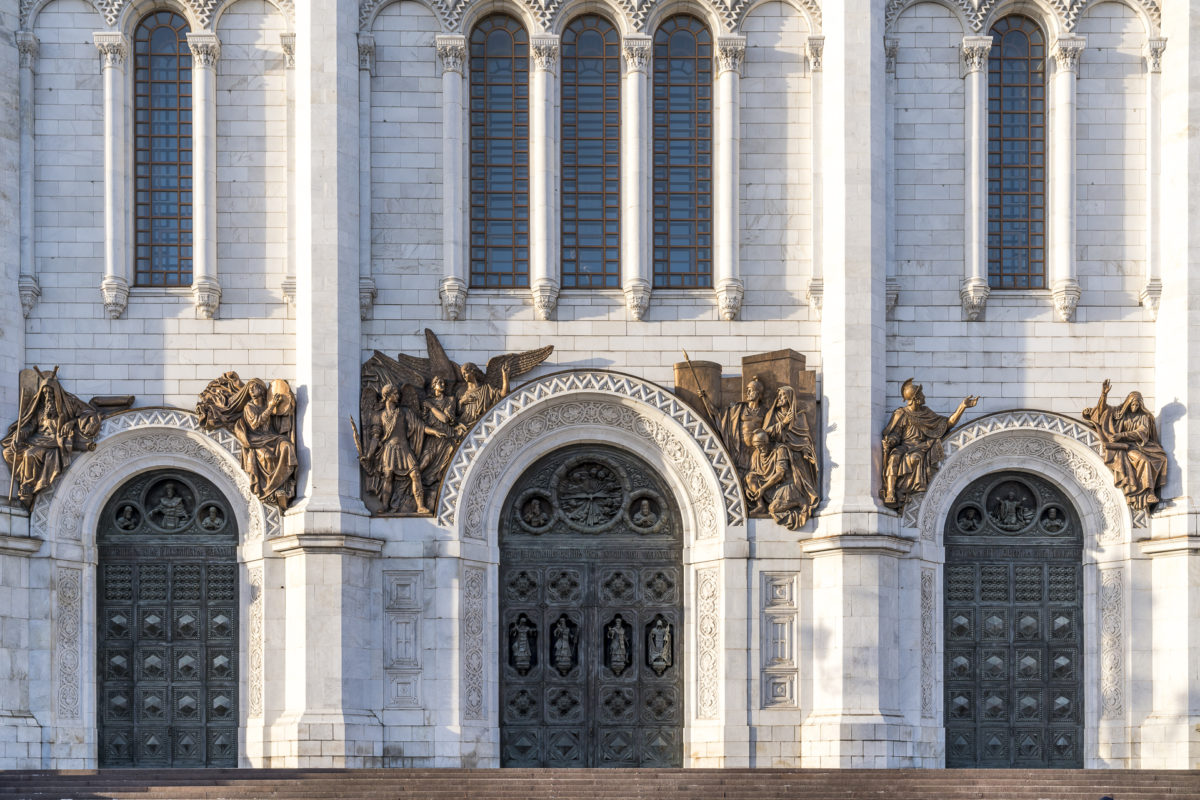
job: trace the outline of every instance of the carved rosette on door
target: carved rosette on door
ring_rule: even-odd
[[[683,674],[678,638],[682,629],[681,522],[663,481],[636,458],[615,449],[596,445],[560,451],[541,460],[524,475],[510,494],[501,525],[501,650],[502,766],[678,766],[682,765]]]

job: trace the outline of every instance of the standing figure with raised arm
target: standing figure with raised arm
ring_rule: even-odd
[[[942,440],[959,421],[967,408],[974,407],[980,399],[976,396],[966,396],[951,416],[945,417],[926,407],[922,387],[909,378],[903,385],[901,394],[906,404],[895,410],[883,432],[883,476],[881,494],[885,506],[900,510],[912,495],[926,490],[943,457]]]
[[[1137,391],[1130,392],[1119,407],[1106,403],[1112,383],[1107,379],[1103,382],[1100,397],[1096,405],[1083,411],[1082,416],[1097,433],[1102,443],[1104,461],[1113,472],[1116,486],[1124,492],[1130,506],[1136,510],[1150,510],[1159,502],[1166,479],[1167,455],[1160,442],[1153,414],[1145,406],[1143,396]]]

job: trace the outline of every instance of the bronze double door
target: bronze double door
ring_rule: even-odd
[[[99,556],[97,618],[99,762],[100,767],[236,767],[238,751],[238,603],[237,526],[227,502],[214,485],[197,475],[157,470],[138,476],[121,487],[103,510],[98,532]]]
[[[612,448],[593,446],[555,452],[528,470],[508,498],[501,529],[499,662],[502,766],[580,767],[681,766],[684,710],[681,530],[679,515],[659,477],[636,458]]]

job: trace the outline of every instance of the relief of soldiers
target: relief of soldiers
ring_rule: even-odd
[[[1097,405],[1083,410],[1082,416],[1097,433],[1101,441],[1104,461],[1113,472],[1116,486],[1124,492],[1131,508],[1138,510],[1151,510],[1161,500],[1161,492],[1166,480],[1167,455],[1160,442],[1154,417],[1146,407],[1141,392],[1131,391],[1119,407],[1106,403],[1112,382],[1105,379]]]
[[[926,490],[943,457],[942,440],[959,421],[967,408],[974,407],[980,399],[976,396],[967,396],[949,417],[940,415],[925,406],[925,398],[921,387],[910,378],[903,384],[901,393],[906,405],[895,410],[883,432],[883,486],[881,493],[884,505],[900,510],[911,496]]]
[[[720,416],[719,420],[721,435],[740,474],[744,476],[749,470],[754,450],[753,443],[753,434],[764,427],[767,408],[763,401],[763,383],[755,376],[746,385],[744,391],[744,400],[732,403]]]

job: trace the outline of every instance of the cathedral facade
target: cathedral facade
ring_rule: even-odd
[[[0,504],[0,769],[172,766],[518,766],[1195,768],[1200,745],[1200,262],[1191,238],[1200,203],[1200,7],[1150,0],[24,0],[0,11],[0,269],[0,412],[8,493]]]

